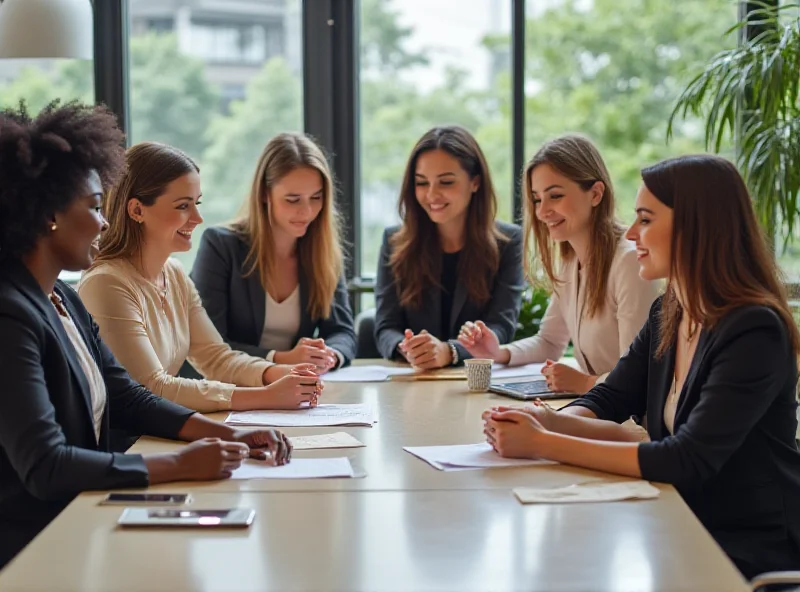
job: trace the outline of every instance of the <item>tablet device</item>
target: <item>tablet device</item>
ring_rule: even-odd
[[[211,509],[200,510],[196,509],[154,508],[125,508],[118,520],[120,526],[142,527],[249,527],[255,516],[255,511],[247,508]]]
[[[100,505],[120,505],[131,506],[135,505],[156,506],[162,505],[171,506],[188,504],[191,500],[191,496],[187,493],[141,493],[119,492],[114,492],[108,494],[100,503]]]
[[[530,381],[511,383],[499,383],[491,384],[489,388],[490,392],[520,400],[532,400],[539,398],[543,400],[565,398],[576,398],[581,395],[575,393],[557,392],[550,391],[547,385],[546,380],[542,378]]]

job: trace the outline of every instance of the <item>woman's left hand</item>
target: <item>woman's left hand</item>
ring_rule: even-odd
[[[254,430],[236,429],[234,432],[233,441],[240,442],[246,444],[250,447],[250,457],[256,459],[270,461],[276,465],[282,465],[286,464],[290,461],[292,450],[292,446],[287,436],[279,430],[271,429],[258,429]]]
[[[595,376],[589,375],[567,365],[560,363],[556,363],[548,359],[541,371],[546,380],[549,389],[554,392],[565,392],[581,394],[585,393],[593,387],[596,380]]]
[[[488,442],[499,455],[508,458],[539,458],[541,454],[539,446],[542,436],[547,434],[547,431],[535,417],[528,413],[516,410],[491,411],[488,415],[484,414],[484,433]]]

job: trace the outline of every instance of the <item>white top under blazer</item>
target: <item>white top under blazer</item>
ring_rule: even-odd
[[[575,357],[583,373],[598,376],[597,382],[602,382],[628,348],[647,320],[651,306],[661,291],[661,282],[641,279],[634,244],[621,238],[610,269],[605,306],[591,318],[583,315],[586,308],[584,270],[579,270],[576,256],[563,263],[559,275],[562,282],[556,285],[537,335],[504,345],[510,352],[510,365],[522,365],[560,359],[571,339]]]

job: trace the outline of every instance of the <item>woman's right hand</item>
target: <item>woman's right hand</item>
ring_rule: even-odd
[[[240,442],[231,442],[216,438],[204,438],[190,443],[177,453],[178,477],[183,480],[214,480],[230,478],[232,474],[250,454],[250,449],[248,445]]]
[[[504,363],[509,361],[502,359],[504,351],[501,348],[497,335],[482,321],[466,322],[461,328],[459,333],[458,340],[474,358],[485,358]]]
[[[263,408],[268,409],[296,409],[302,407],[315,407],[324,387],[323,381],[315,374],[309,371],[293,371],[293,372],[277,380],[264,388],[266,395]]]
[[[285,364],[312,364],[321,370],[327,370],[335,366],[338,361],[335,355],[327,348],[323,339],[313,339],[304,337],[300,339],[295,347],[288,351],[276,352],[273,359],[276,363]]]
[[[553,423],[557,412],[543,401],[540,399],[535,399],[532,404],[528,404],[523,407],[495,406],[486,411],[482,415],[482,419],[487,422],[493,412],[520,411],[528,414],[532,416],[547,430],[553,430]]]

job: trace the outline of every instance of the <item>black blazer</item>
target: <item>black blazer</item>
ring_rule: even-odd
[[[72,344],[55,309],[27,269],[17,261],[0,264],[0,358],[3,368],[0,392],[0,567],[10,560],[81,491],[128,487],[146,487],[150,480],[141,455],[110,453],[109,431],[114,427],[174,440],[193,411],[154,395],[131,379],[99,338],[98,329],[75,292],[61,281],[55,287],[105,379],[107,400],[99,442],[95,438],[89,386]]]
[[[422,306],[417,308],[402,307],[399,301],[398,288],[389,263],[392,250],[389,240],[399,229],[399,225],[385,230],[380,252],[375,293],[376,303],[375,336],[378,349],[384,358],[392,359],[397,357],[396,347],[404,338],[404,329],[411,329],[415,334],[425,329],[441,340],[448,340],[457,347],[459,355],[459,362],[472,357],[456,340],[461,326],[468,321],[482,320],[496,333],[501,344],[509,343],[513,338],[521,305],[521,296],[524,289],[524,281],[522,265],[522,233],[519,226],[496,221],[497,229],[511,240],[500,243],[500,264],[491,289],[492,297],[484,306],[468,300],[467,291],[463,283],[458,282],[453,299],[453,305],[450,311],[441,311],[441,288],[433,286],[426,292]],[[442,336],[441,319],[442,314],[449,315],[449,333]]]
[[[257,357],[265,358],[269,351],[259,346],[265,321],[266,294],[257,272],[244,278],[244,265],[251,245],[244,237],[232,230],[224,227],[209,227],[203,234],[190,276],[195,284],[207,313],[223,338],[231,347]],[[344,278],[340,278],[334,297],[330,317],[323,319],[313,319],[307,314],[308,300],[308,287],[305,275],[300,268],[299,279],[301,310],[301,325],[293,341],[293,346],[303,337],[319,337],[325,339],[326,345],[339,351],[345,359],[344,364],[348,364],[356,355],[356,341],[353,317]]]
[[[658,344],[660,297],[653,305],[647,323],[606,379],[572,404],[589,408],[600,418],[622,423],[631,416],[646,416],[650,442],[639,444],[638,457],[643,479],[673,483],[696,515],[747,578],[766,571],[800,569],[800,456],[795,439],[797,426],[795,390],[798,376],[797,365],[784,322],[770,307],[746,306],[729,313],[713,329],[702,331],[677,407],[672,436],[663,422],[664,405],[671,385],[675,359],[674,347],[660,360],[654,356]]]

